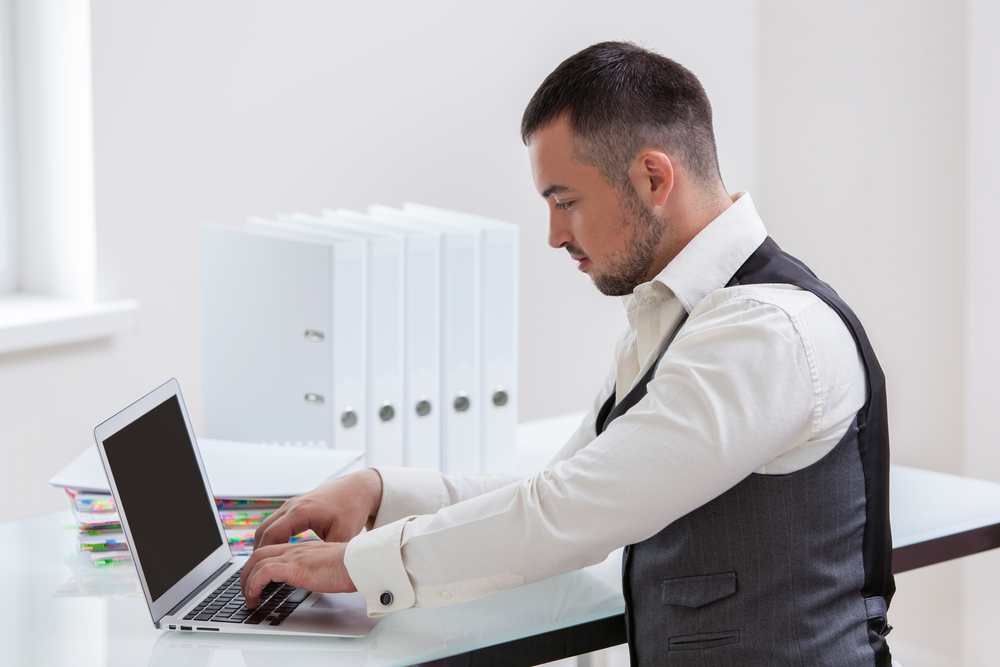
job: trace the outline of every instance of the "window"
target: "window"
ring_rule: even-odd
[[[96,241],[92,109],[90,0],[0,0],[0,237],[0,353],[105,337],[137,327],[138,304],[131,300],[96,303]]]

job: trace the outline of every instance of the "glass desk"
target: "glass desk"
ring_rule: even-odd
[[[91,665],[208,666],[343,665],[377,667],[412,665],[531,665],[597,650],[624,642],[623,605],[620,580],[620,550],[612,553],[604,563],[468,603],[441,608],[407,610],[384,618],[369,636],[359,639],[245,637],[188,632],[160,632],[153,627],[134,569],[129,564],[96,569],[77,551],[74,521],[67,511],[0,525],[0,583],[9,603],[0,613],[0,665]],[[1000,546],[1000,484],[894,465],[891,478],[894,570],[899,572]],[[518,433],[519,472],[527,474],[542,467],[575,428],[582,414],[521,424]]]

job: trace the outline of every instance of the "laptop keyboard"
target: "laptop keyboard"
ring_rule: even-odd
[[[254,609],[247,608],[240,588],[240,572],[238,571],[207,596],[185,616],[184,620],[206,621],[258,625],[266,621],[273,626],[280,625],[295,608],[310,595],[310,591],[289,586],[279,582],[270,582],[261,592],[259,606]]]

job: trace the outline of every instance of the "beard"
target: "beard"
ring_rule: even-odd
[[[636,287],[646,281],[649,272],[654,264],[663,233],[669,219],[660,219],[647,209],[630,184],[624,187],[620,199],[621,210],[616,232],[629,237],[621,257],[610,263],[604,272],[595,273],[592,278],[595,286],[603,295],[614,296],[630,295]]]

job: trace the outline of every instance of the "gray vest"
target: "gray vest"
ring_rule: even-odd
[[[736,273],[729,284],[791,284],[812,292],[837,312],[854,337],[867,371],[868,399],[843,438],[823,459],[804,469],[787,475],[752,474],[722,495],[672,523],[646,541],[626,547],[623,564],[626,628],[633,665],[778,667],[799,666],[890,667],[886,610],[895,588],[891,572],[891,541],[888,510],[888,435],[884,377],[859,320],[833,290],[768,238]],[[614,391],[598,415],[597,433],[643,398],[660,359],[617,406]]]

